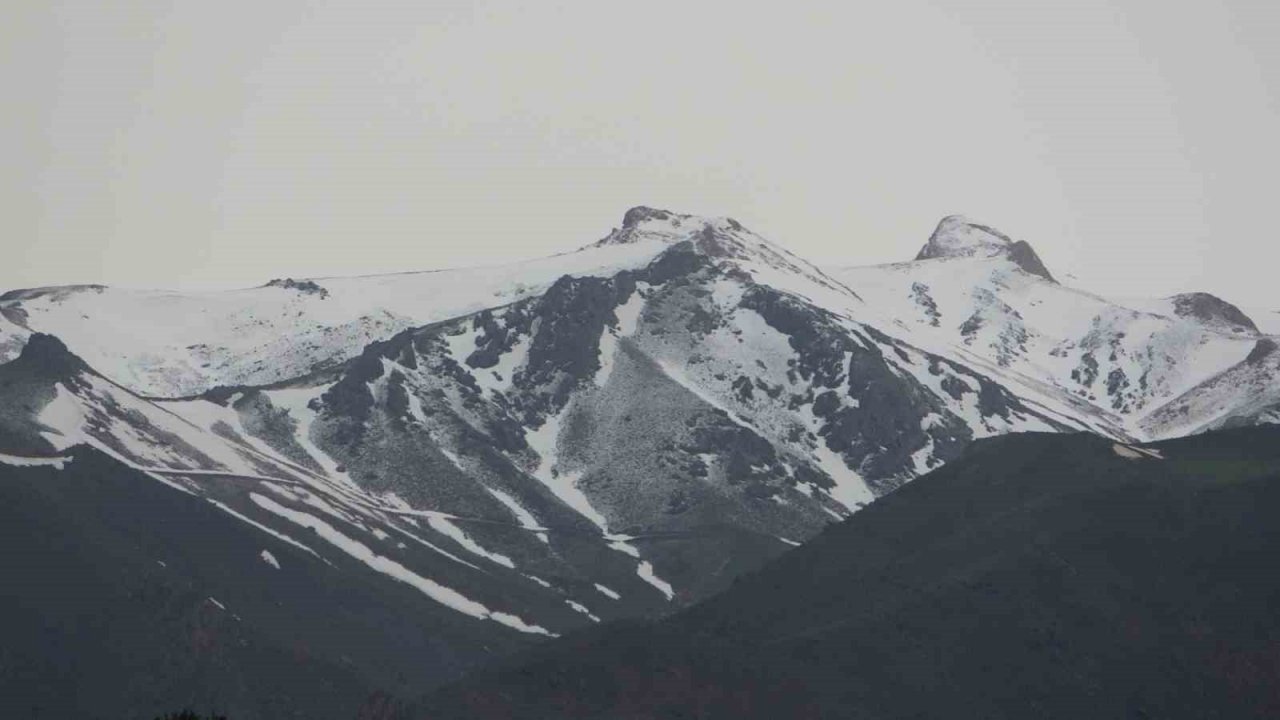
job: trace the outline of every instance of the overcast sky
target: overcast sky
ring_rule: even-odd
[[[272,277],[367,273],[488,263],[561,252],[602,237],[636,204],[734,217],[778,243],[821,264],[864,264],[910,258],[943,214],[961,213],[1033,243],[1056,276],[1088,289],[1129,297],[1208,289],[1240,304],[1280,307],[1275,288],[1280,150],[1280,12],[1275,1],[1072,0],[1068,2],[600,2],[122,2],[9,2],[0,11],[0,288],[86,282],[152,287],[213,288],[256,285]]]

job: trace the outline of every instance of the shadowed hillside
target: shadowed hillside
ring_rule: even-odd
[[[537,648],[512,667],[487,671],[426,700],[420,717],[577,718],[1274,717],[1280,708],[1280,580],[1273,568],[1280,544],[1280,430],[1268,428],[1210,434],[1138,449],[1087,435],[1022,435],[979,441],[959,460],[916,481],[735,584],[731,590],[666,621],[608,627]]]

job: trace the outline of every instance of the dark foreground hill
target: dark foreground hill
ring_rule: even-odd
[[[756,572],[740,578],[728,592],[664,621],[607,626],[539,647],[506,668],[486,670],[423,701],[419,716],[435,718],[1082,718],[1235,718],[1280,716],[1280,429],[1259,428],[1203,435],[1136,449],[1088,435],[1018,435],[976,442],[963,457],[901,489]]]
[[[459,624],[422,593],[335,554],[324,558],[231,516],[205,500],[149,477],[95,450],[79,445],[63,458],[15,466],[15,456],[0,456],[0,605],[0,718],[145,720],[185,707],[234,719],[393,718],[391,696],[415,692],[518,647],[523,637],[483,622]]]

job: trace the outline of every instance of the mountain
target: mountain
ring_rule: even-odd
[[[351,278],[276,279],[259,288],[221,293],[178,294],[83,286],[9,291],[0,300],[0,434],[0,473],[22,487],[73,467],[58,459],[89,454],[131,482],[145,479],[219,517],[184,534],[154,539],[160,546],[202,542],[199,529],[238,523],[237,530],[322,569],[327,586],[391,586],[433,609],[421,616],[450,629],[414,670],[388,672],[397,662],[352,650],[352,634],[316,653],[320,661],[349,671],[361,693],[432,687],[484,661],[608,620],[666,615],[728,589],[734,581],[916,478],[961,456],[974,440],[1017,432],[1091,432],[1126,444],[1218,427],[1267,423],[1280,417],[1277,346],[1234,306],[1206,297],[1120,304],[1060,285],[1029,245],[957,217],[945,219],[913,262],[838,270],[818,268],[728,218],[708,218],[637,206],[604,238],[553,258],[496,267]],[[180,581],[222,600],[227,591],[200,569]],[[243,708],[271,685],[243,679]],[[251,626],[269,622],[248,608],[235,611]],[[113,520],[85,515],[68,532]],[[42,511],[16,507],[34,525]]]
[[[972,438],[1014,430],[1082,427],[1072,417],[1024,402],[982,373],[898,340],[856,319],[866,303],[845,284],[724,217],[708,219],[637,207],[607,237],[574,253],[513,268],[335,280],[278,281],[256,290],[168,299],[99,287],[9,292],[2,309],[35,339],[52,330],[86,356],[76,381],[16,388],[38,395],[40,406],[11,423],[15,438],[43,425],[58,433],[59,443],[29,442],[25,450],[45,453],[84,440],[148,471],[270,477],[396,513],[429,513],[438,527],[455,517],[494,521],[471,528],[460,549],[510,571],[530,563],[569,563],[579,575],[585,566],[561,556],[543,529],[587,535],[627,564],[658,602],[690,602],[721,588],[735,575],[954,455]],[[167,327],[175,311],[194,318],[176,351]],[[349,318],[372,318],[393,305],[398,309],[396,323],[350,326]],[[507,301],[444,320],[429,321],[494,297]],[[217,348],[223,361],[195,369],[199,348]],[[348,341],[377,333],[384,337],[353,351]]]
[[[1129,445],[1087,434],[1025,434],[975,441],[962,457],[906,486],[735,583],[729,591],[659,622],[623,622],[541,646],[506,666],[484,670],[425,699],[416,716],[436,718],[705,718],[1130,717],[1134,718],[1273,717],[1280,709],[1277,685],[1280,581],[1270,567],[1280,547],[1280,428],[1248,428],[1147,445]]]
[[[986,373],[1025,401],[1036,401],[1089,427],[1092,431],[1120,439],[1157,440],[1221,426],[1224,417],[1244,412],[1239,422],[1263,421],[1268,415],[1245,409],[1221,379],[1228,375],[1248,375],[1260,387],[1280,387],[1280,376],[1256,360],[1275,345],[1238,307],[1206,293],[1192,293],[1161,300],[1113,301],[1056,283],[1030,247],[956,216],[943,219],[929,242],[913,262],[835,270],[831,274],[858,292],[879,318],[871,321],[900,339]]]

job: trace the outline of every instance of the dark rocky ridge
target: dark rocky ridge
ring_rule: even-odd
[[[669,220],[677,215],[669,211],[643,206],[637,206],[629,209],[624,215],[623,222],[623,228],[630,228],[635,226],[644,221],[653,219],[660,220]],[[686,215],[680,215],[677,217],[689,217]]]
[[[1258,335],[1259,330],[1254,321],[1236,306],[1209,293],[1197,292],[1176,295],[1171,298],[1175,312],[1180,317],[1194,318],[1211,325],[1224,325],[1241,332]]]
[[[1244,362],[1248,364],[1259,364],[1272,355],[1280,348],[1275,341],[1268,338],[1259,339]]]
[[[69,350],[67,346],[56,336],[38,332],[30,335],[20,355],[11,364],[14,370],[21,370],[48,380],[67,380],[82,372],[89,372],[89,366],[80,358]]]
[[[82,359],[71,352],[61,340],[50,334],[34,333],[29,338],[20,355],[10,362],[0,365],[0,452],[40,455],[53,452],[53,445],[40,434],[46,429],[38,420],[39,414],[56,395],[55,386],[59,383],[73,387],[81,374],[92,372]]]
[[[1009,259],[1025,271],[1043,278],[1051,282],[1057,282],[1032,247],[1027,241],[1022,240],[1014,242],[1009,248],[1008,253]]]
[[[77,285],[51,286],[10,290],[0,294],[0,302],[14,302],[48,295],[65,296],[80,292],[96,292],[100,293],[107,290],[107,286],[98,284],[81,284]]]
[[[277,278],[269,281],[265,286],[293,290],[305,294],[315,295],[323,299],[329,298],[329,292],[313,280],[296,280],[292,278]]]

